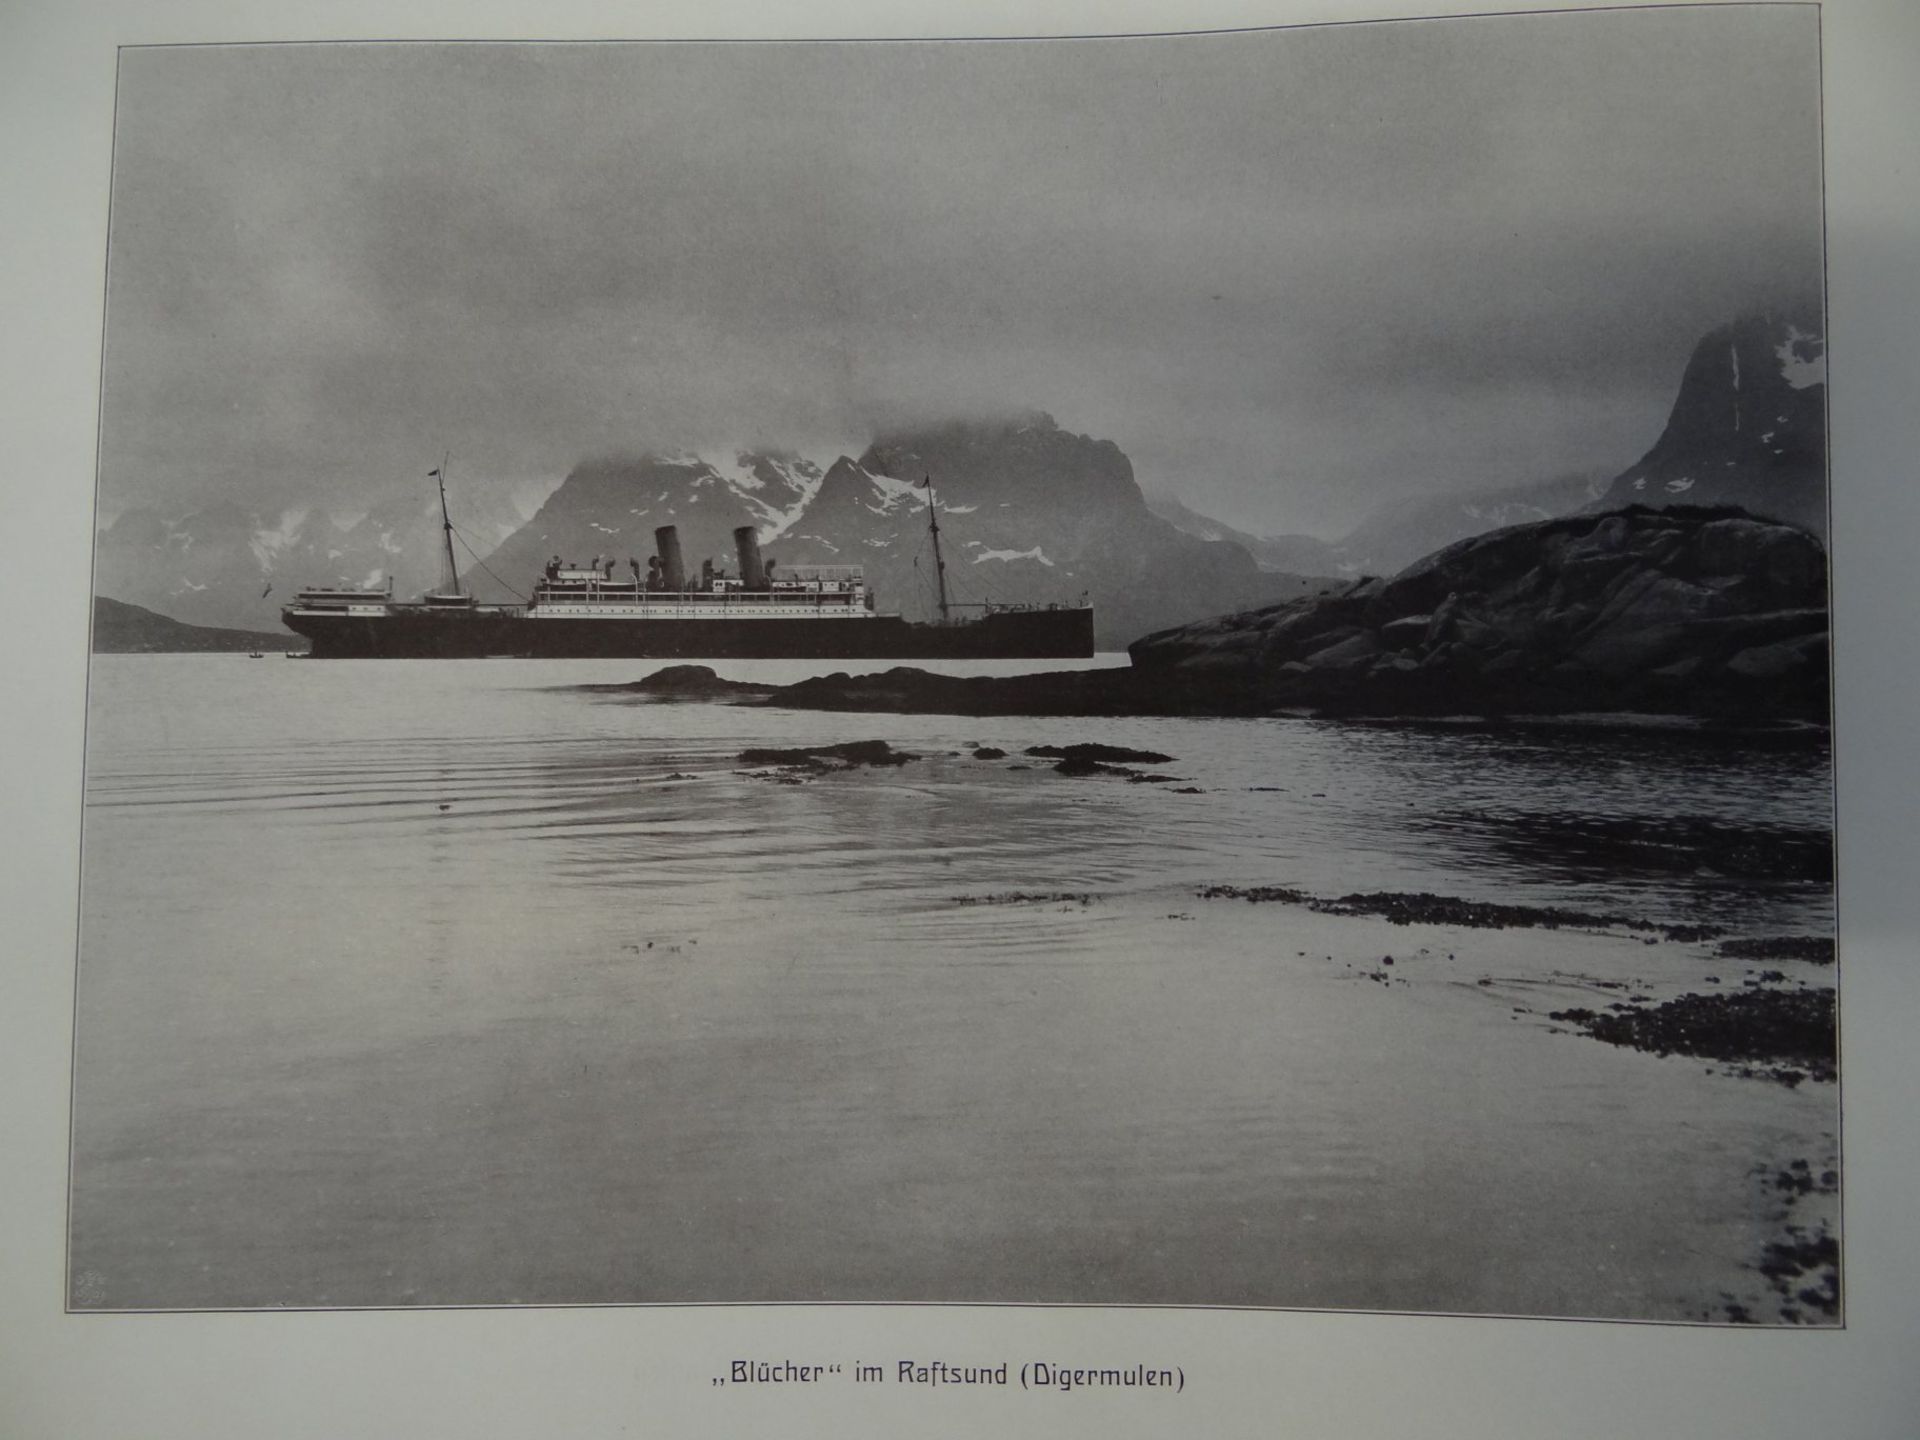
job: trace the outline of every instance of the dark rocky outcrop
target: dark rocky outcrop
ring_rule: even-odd
[[[1389,579],[1364,580],[1334,594],[1224,617],[1144,637],[1129,649],[1135,667],[1166,687],[1210,698],[1210,707],[1228,713],[1299,707],[1325,712],[1387,714],[1641,712],[1824,720],[1829,707],[1826,554],[1807,532],[1730,509],[1632,509],[1600,516],[1578,516],[1504,529],[1451,545]]]
[[[589,692],[638,694],[665,700],[713,700],[731,696],[764,696],[779,688],[772,685],[733,681],[720,677],[712,668],[702,665],[682,664],[665,667],[637,681],[619,684],[587,684],[575,688]]]

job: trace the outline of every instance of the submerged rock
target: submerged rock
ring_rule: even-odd
[[[1169,763],[1174,757],[1157,752],[1103,744],[1082,742],[1064,746],[1042,745],[1027,747],[1024,753],[1030,756],[1045,757],[1077,762],[1130,763]]]
[[[919,757],[907,752],[894,751],[886,740],[870,740],[809,747],[774,748],[764,747],[750,748],[739,753],[738,761],[749,766],[782,766],[812,769],[849,768],[857,766],[896,766],[906,764]]]
[[[684,664],[665,667],[637,681],[618,686],[594,686],[593,689],[616,689],[624,692],[676,698],[706,699],[728,695],[765,695],[777,686],[757,685],[725,679],[708,666]]]

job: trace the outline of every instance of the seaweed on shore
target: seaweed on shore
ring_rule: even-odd
[[[1603,1013],[1578,1008],[1551,1012],[1548,1018],[1576,1026],[1592,1037],[1608,1043],[1661,1055],[1680,1054],[1756,1067],[1754,1071],[1792,1086],[1807,1078],[1830,1082],[1836,1078],[1837,1050],[1834,993],[1831,989],[1806,988],[1791,990],[1748,990],[1716,995],[1691,993],[1657,1005],[1619,1008]]]
[[[1839,1314],[1839,1244],[1824,1224],[1812,1233],[1797,1225],[1788,1225],[1786,1240],[1769,1243],[1757,1268],[1778,1295],[1829,1318]],[[1781,1308],[1782,1319],[1797,1321],[1800,1317],[1797,1307],[1788,1303]]]
[[[1281,886],[1266,886],[1244,887],[1229,885],[1210,885],[1196,892],[1201,899],[1241,899],[1251,903],[1277,902],[1295,904],[1311,904],[1312,897],[1297,889]]]
[[[1715,952],[1725,958],[1748,960],[1796,960],[1818,965],[1834,964],[1836,950],[1833,937],[1803,936],[1754,937],[1722,940]]]
[[[1319,913],[1343,916],[1377,916],[1397,925],[1438,924],[1490,929],[1528,928],[1597,930],[1624,929],[1653,933],[1671,941],[1686,943],[1711,938],[1722,932],[1712,926],[1665,924],[1618,914],[1579,911],[1561,907],[1528,906],[1475,901],[1427,892],[1389,892],[1355,893],[1332,899],[1317,898],[1291,887],[1214,885],[1200,890],[1201,898],[1238,898],[1257,903],[1269,901],[1304,905]]]

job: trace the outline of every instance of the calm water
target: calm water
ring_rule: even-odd
[[[1762,1168],[1835,1153],[1834,1088],[1789,1089],[1557,1033],[1545,1014],[1623,980],[1659,996],[1749,974],[1701,947],[1581,934],[1417,929],[1195,896],[1203,883],[1288,884],[1321,894],[1404,889],[1718,923],[1754,935],[1831,929],[1830,888],[1651,856],[1627,865],[1562,835],[1567,817],[1760,827],[1760,854],[1827,826],[1828,757],[1807,747],[1731,750],[1681,736],[1413,731],[1284,721],[1063,720],[829,715],[638,701],[566,688],[646,674],[648,662],[295,662],[223,656],[102,656],[93,665],[82,913],[72,1230],[74,1303],[105,1308],[704,1300],[990,1300],[1292,1305],[1694,1318],[1765,1287],[1749,1268],[1781,1220]],[[1023,746],[1091,738],[1168,752],[1182,788],[1013,768]],[[917,753],[916,762],[786,784],[737,764],[742,748],[871,738]],[[726,675],[794,679],[797,667],[722,662]],[[1009,891],[1090,898],[1006,901]]]

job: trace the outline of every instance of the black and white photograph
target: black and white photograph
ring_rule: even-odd
[[[149,44],[119,50],[112,122],[74,996],[65,1306],[74,1312],[825,1304],[1182,1307],[1838,1328],[1846,1322],[1831,635],[1821,9],[1756,3],[1064,38]]]

